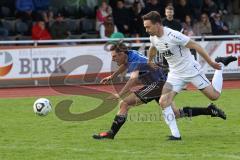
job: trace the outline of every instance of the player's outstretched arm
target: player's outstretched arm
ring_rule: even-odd
[[[138,81],[139,72],[138,70],[133,72],[132,71],[130,78],[122,89],[118,94],[114,94],[114,95],[107,98],[108,99],[117,99],[129,92],[132,87],[136,85]]]
[[[221,70],[219,69],[221,69],[221,65],[211,60],[211,59],[207,52],[196,42],[192,40],[190,40],[186,45],[185,47],[192,49],[195,49],[197,52],[199,54],[206,60],[209,65],[215,69]]]
[[[137,82],[139,74],[139,73],[138,69],[137,71],[132,72],[130,78],[127,82],[125,86],[123,88],[119,93],[119,96],[121,96],[125,94],[130,91],[130,90],[134,85],[135,87],[135,85]]]
[[[152,46],[151,45],[148,51],[148,63],[152,63],[155,56],[156,56],[157,52],[157,51],[156,47]]]
[[[158,68],[158,67],[154,62],[153,64],[153,60],[157,53],[157,51],[156,47],[152,46],[151,45],[148,51],[148,64],[153,68]]]
[[[124,64],[120,65],[120,66],[117,71],[116,71],[111,75],[104,78],[99,82],[102,84],[106,84],[117,77],[118,75],[122,73],[127,69],[127,65],[125,64]]]

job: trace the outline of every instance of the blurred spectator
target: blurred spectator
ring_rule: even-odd
[[[96,14],[94,12],[94,8],[90,8],[88,5],[89,0],[88,1],[86,0],[50,0],[50,9],[56,10],[57,11],[61,11],[66,17],[71,18],[75,18],[90,17],[94,17],[95,19]],[[54,13],[56,13],[55,11]]]
[[[142,18],[142,14],[143,10],[142,6],[139,1],[135,1],[131,9],[131,16],[130,14],[132,22],[131,23],[131,28],[132,34],[136,37],[140,37],[147,36],[145,30],[145,29],[143,25]]]
[[[145,4],[143,0],[124,0],[125,6],[127,8],[132,8],[134,4],[135,3],[139,3],[142,8],[145,8]]]
[[[201,15],[202,12],[201,11],[203,4],[203,0],[189,0],[188,3],[189,1],[189,5],[192,11],[193,17],[195,19],[199,19]]]
[[[0,20],[0,40],[6,40],[8,37],[8,29],[4,28],[1,18]]]
[[[191,11],[191,7],[190,9],[189,5],[186,0],[178,0],[176,5],[175,8],[175,18],[181,21],[182,22],[186,21],[185,20],[186,15],[192,15]]]
[[[206,13],[202,13],[204,14],[201,14],[201,17],[200,21],[195,24],[193,29],[195,34],[196,34],[196,36],[208,35],[212,34],[212,30],[211,23],[210,23],[208,15]]]
[[[232,0],[232,9],[234,14],[240,14],[240,1],[238,0]]]
[[[204,0],[204,3],[202,9],[202,13],[207,13],[209,17],[212,13],[217,13],[218,9],[218,8],[214,1],[212,0]]]
[[[238,30],[240,27],[240,20],[239,22],[240,17],[239,14],[227,14],[229,15],[224,15],[222,16],[222,20],[227,23],[229,28],[229,32],[232,33],[236,34]]]
[[[183,34],[187,35],[188,36],[194,36],[195,34],[193,30],[193,21],[190,15],[186,15],[185,18],[185,20],[182,25],[183,27]]]
[[[174,30],[180,31],[181,33],[182,29],[181,23],[180,23],[174,19],[174,8],[171,4],[167,6],[166,5],[165,12],[166,18],[164,18],[162,22],[163,26],[165,26]],[[162,56],[162,61],[163,65],[168,66],[169,66],[167,61],[164,56],[163,58]]]
[[[50,34],[47,28],[46,29],[46,25],[43,18],[41,17],[40,19],[40,16],[36,23],[32,26],[32,39],[35,40],[47,40],[52,39]]]
[[[149,0],[149,3],[147,0],[147,4],[146,2],[145,7],[143,11],[143,14],[145,14],[151,11],[157,11],[159,12],[161,16],[163,16],[164,6],[165,3],[161,3],[157,0]]]
[[[212,29],[213,36],[214,35],[225,35],[229,34],[229,29],[227,24],[223,21],[221,17],[222,15],[219,13],[212,13],[211,17],[212,17],[211,23]]]
[[[163,26],[166,26],[172,29],[179,31],[183,30],[182,29],[181,23],[180,23],[174,19],[174,7],[170,5],[165,8],[165,13],[166,17],[167,18],[163,19],[162,24],[163,22]]]
[[[64,21],[64,17],[61,13],[57,13],[55,17],[55,22],[53,22],[53,23],[50,27],[50,31],[52,39],[67,39],[71,33],[68,31],[68,27],[66,22]]]
[[[117,3],[117,7],[114,11],[113,9],[113,15],[114,21],[117,27],[118,31],[119,31],[125,35],[130,33],[130,29],[131,17],[129,16],[130,12],[128,9],[126,9],[122,0],[118,0]]]
[[[33,3],[36,10],[44,11],[49,9],[50,0],[33,0]]]
[[[96,30],[99,31],[100,25],[103,24],[106,18],[107,17],[112,14],[112,8],[108,5],[106,1],[102,1],[101,5],[98,9],[96,13]]]
[[[108,0],[108,4],[110,5],[113,10],[115,10],[117,7],[117,0]]]
[[[117,29],[117,28],[113,21],[113,17],[112,16],[108,16],[108,18],[107,16],[103,24],[100,25],[100,38],[109,38],[113,35],[111,34],[118,32]]]
[[[89,8],[94,9],[97,5],[98,7],[98,2],[100,1],[92,0],[87,0],[86,3]]]
[[[227,14],[228,13],[227,9],[228,10],[227,8],[229,4],[229,0],[214,0],[216,4],[218,7],[218,8],[222,13]]]
[[[42,11],[42,16],[47,27],[48,28],[51,26],[54,21],[54,13],[51,11]]]

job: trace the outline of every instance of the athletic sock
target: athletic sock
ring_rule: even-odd
[[[180,135],[177,125],[174,113],[171,106],[166,107],[163,111],[163,116],[166,123],[169,127],[171,131],[172,135],[172,136],[176,137],[180,137]]]
[[[111,127],[111,131],[113,135],[114,136],[115,136],[121,127],[125,122],[127,118],[127,115],[116,115],[113,122]]]
[[[192,117],[202,115],[211,115],[211,110],[207,108],[193,107],[183,107],[183,109],[180,109],[180,117]]]
[[[221,93],[222,89],[223,81],[223,76],[222,75],[224,66],[221,62],[220,64],[222,65],[222,69],[220,70],[215,70],[215,71],[212,81],[212,85],[215,90],[220,93]]]

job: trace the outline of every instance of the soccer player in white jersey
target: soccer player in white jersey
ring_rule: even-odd
[[[151,45],[148,52],[148,63],[153,66],[153,59],[156,55],[157,51],[165,57],[169,65],[169,71],[168,75],[167,80],[163,88],[161,97],[159,101],[160,105],[163,109],[164,118],[170,129],[173,137],[177,139],[181,139],[180,133],[178,129],[171,105],[177,93],[179,93],[186,84],[190,82],[200,90],[206,96],[211,100],[217,100],[221,94],[223,79],[222,75],[223,67],[227,65],[232,62],[237,60],[237,58],[232,56],[226,57],[219,57],[215,59],[216,62],[212,61],[208,54],[200,45],[183,34],[179,32],[163,26],[161,20],[160,14],[156,11],[152,11],[143,16],[143,21],[145,29],[149,33]],[[216,69],[212,81],[212,85],[208,80],[202,70],[200,65],[194,58],[190,53],[190,49],[195,49],[197,53],[201,55],[210,66]],[[172,117],[171,119],[167,117]]]

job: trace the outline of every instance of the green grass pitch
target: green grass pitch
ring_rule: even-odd
[[[225,111],[227,115],[227,120],[205,116],[190,118],[185,118],[178,120],[178,124],[183,140],[175,142],[166,140],[166,137],[170,132],[166,125],[161,117],[161,111],[155,102],[131,109],[129,115],[128,120],[117,135],[114,140],[104,140],[98,141],[92,139],[92,134],[109,129],[116,112],[117,108],[110,112],[98,118],[83,122],[70,122],[59,120],[53,111],[47,117],[40,117],[35,115],[32,110],[32,104],[36,98],[28,98],[0,99],[0,160],[10,160],[14,159],[19,160],[38,160],[42,159],[53,160],[89,160],[108,159],[119,160],[126,159],[135,160],[144,159],[170,160],[174,159],[181,160],[200,160],[204,159],[209,160],[240,160],[240,90],[224,90],[222,96],[215,103]],[[63,99],[72,99],[74,102],[71,111],[75,113],[87,111],[98,105],[102,101],[86,96],[52,96],[48,97],[54,105]],[[180,107],[188,105],[191,106],[206,106],[210,101],[199,92],[193,91],[185,91],[177,96],[176,100],[176,104]]]

